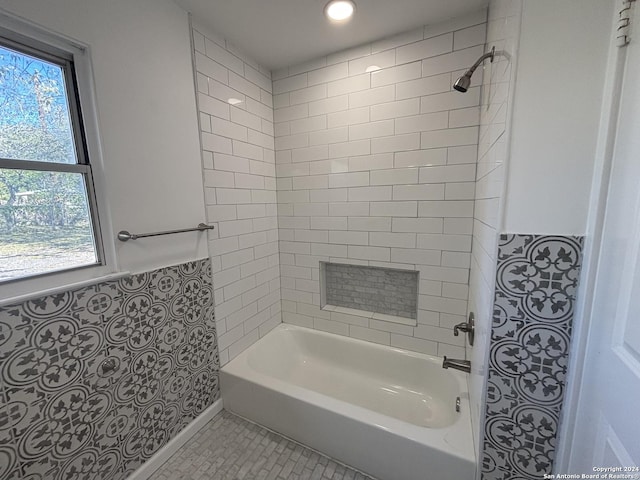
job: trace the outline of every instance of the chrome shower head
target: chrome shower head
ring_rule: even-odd
[[[477,68],[482,62],[488,58],[493,62],[495,54],[495,47],[493,47],[490,52],[485,54],[478,59],[471,68],[468,69],[462,76],[457,79],[453,85],[453,88],[458,91],[464,93],[468,91],[471,82],[471,78],[473,74]]]
[[[453,85],[453,88],[458,91],[463,93],[467,92],[468,89],[470,85],[472,72],[467,71],[466,73],[457,79]]]

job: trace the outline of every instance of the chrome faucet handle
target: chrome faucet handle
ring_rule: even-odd
[[[475,327],[475,317],[473,312],[469,312],[468,322],[459,323],[453,327],[453,332],[454,336],[459,336],[460,331],[467,333],[469,345],[473,346],[474,341]]]
[[[459,336],[459,331],[468,332],[470,331],[472,327],[469,323],[465,322],[464,322],[454,326],[453,330],[454,334],[454,336]]]

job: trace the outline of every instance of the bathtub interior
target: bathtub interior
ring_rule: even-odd
[[[267,376],[279,379],[309,390],[421,427],[442,428],[452,425],[457,419],[455,408],[456,397],[462,394],[460,385],[455,377],[441,368],[440,359],[322,332],[282,324],[245,353],[247,362],[253,370]]]

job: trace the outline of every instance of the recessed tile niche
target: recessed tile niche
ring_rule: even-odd
[[[321,289],[322,309],[331,310],[335,307],[362,311],[362,316],[377,317],[384,320],[407,324],[414,324],[417,317],[417,308],[419,273],[415,271],[335,263],[321,262]]]

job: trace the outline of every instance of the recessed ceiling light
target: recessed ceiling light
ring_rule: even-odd
[[[237,105],[241,103],[243,103],[243,101],[239,99],[233,97],[228,99],[228,103],[232,105]]]
[[[365,73],[369,73],[377,71],[382,69],[380,67],[376,65],[370,65],[365,69]]]
[[[354,13],[355,9],[355,3],[351,0],[331,0],[325,7],[324,11],[326,16],[331,20],[335,22],[342,22],[346,21],[352,17]]]

